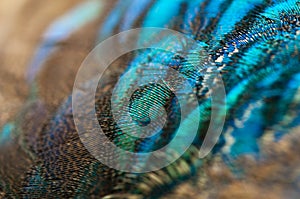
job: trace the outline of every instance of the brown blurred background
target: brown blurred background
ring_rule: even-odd
[[[61,1],[57,0],[12,0],[1,0],[0,3],[0,90],[0,127],[12,119],[25,102],[30,90],[25,77],[26,72],[39,43],[42,41],[43,34],[49,25],[58,18],[77,5],[86,0],[65,0]],[[88,24],[83,28],[74,33],[60,45],[58,52],[53,55],[45,64],[37,76],[36,80],[39,90],[39,96],[51,107],[55,108],[70,92],[72,87],[75,74],[81,62],[94,45],[94,41],[98,31],[99,25],[107,13],[110,7],[116,1],[102,1],[102,8],[100,18]]]

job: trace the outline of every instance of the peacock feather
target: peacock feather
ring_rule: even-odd
[[[48,25],[25,68],[23,81],[19,83],[24,90],[23,105],[10,112],[2,112],[0,118],[0,197],[9,198],[194,198],[298,198],[300,194],[299,150],[300,138],[300,89],[300,0],[131,0],[107,1],[89,0],[69,3],[73,5]],[[155,27],[173,29],[196,41],[197,46],[193,48],[187,47],[181,55],[157,49],[144,49],[125,54],[113,62],[103,75],[104,84],[98,84],[95,100],[95,110],[98,122],[109,141],[125,150],[137,153],[145,153],[157,150],[172,141],[178,132],[182,133],[181,139],[189,139],[195,130],[191,126],[199,123],[199,127],[191,145],[182,156],[168,166],[158,170],[145,173],[130,173],[111,168],[101,162],[86,149],[75,125],[72,106],[72,88],[78,68],[85,57],[98,43],[117,33],[138,27]],[[212,112],[211,93],[207,82],[213,77],[212,66],[222,77],[226,94],[226,117],[222,133],[212,151],[204,158],[199,158],[199,151],[204,141],[211,119]],[[127,110],[132,120],[120,119],[117,123],[113,116],[112,104],[116,104],[119,112],[129,90],[141,83],[140,77],[151,80],[158,70],[169,81],[174,81],[174,77],[166,71],[170,69],[179,72],[192,87],[192,95],[196,95],[196,101],[192,100],[189,92],[183,87],[175,94],[167,85],[150,83],[140,88],[133,93]],[[151,128],[155,135],[145,138],[139,138],[127,134],[132,132],[141,133],[134,126],[146,126],[150,123],[154,124]],[[132,74],[122,83],[118,92],[113,92],[120,78],[124,77],[129,70]],[[107,159],[116,157],[122,160],[121,156],[104,151]],[[184,107],[189,107],[186,117],[182,118],[180,111]],[[87,129],[94,128],[90,122],[81,116]],[[147,39],[147,35],[140,34],[138,40]],[[0,89],[10,82],[0,81]],[[160,119],[163,114],[167,115],[165,124]],[[128,42],[130,38],[124,38],[118,45]],[[145,159],[144,165],[151,164],[151,159]],[[90,111],[83,103],[82,110]]]

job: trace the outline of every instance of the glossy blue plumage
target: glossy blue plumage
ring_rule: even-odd
[[[181,129],[186,137],[191,133],[189,126],[196,121],[200,121],[200,126],[193,144],[181,158],[171,165],[158,171],[142,174],[133,174],[117,171],[107,167],[91,156],[80,141],[73,121],[70,95],[43,126],[34,145],[29,147],[32,164],[26,171],[21,185],[13,189],[5,188],[5,192],[13,194],[22,194],[26,197],[33,196],[40,197],[44,194],[56,197],[73,197],[84,198],[104,196],[117,198],[124,194],[126,198],[155,198],[161,196],[199,175],[209,168],[206,164],[221,159],[231,171],[233,176],[240,177],[247,168],[235,166],[235,161],[243,157],[250,157],[257,161],[263,159],[263,149],[270,143],[278,143],[291,134],[295,134],[295,130],[300,124],[299,110],[300,106],[300,70],[299,66],[300,34],[300,4],[298,0],[277,1],[249,0],[245,1],[235,0],[185,0],[135,1],[119,0],[99,27],[95,27],[97,34],[96,41],[101,41],[118,32],[138,27],[163,27],[177,30],[196,40],[198,45],[195,49],[187,49],[187,56],[180,59],[171,53],[150,49],[139,51],[112,64],[112,69],[106,74],[109,80],[107,84],[108,88],[98,88],[95,107],[100,124],[109,138],[117,145],[131,151],[140,152],[151,151],[170,141],[178,128],[176,122],[168,124],[163,130],[153,129],[158,133],[149,139],[142,140],[126,135],[121,128],[131,130],[132,124],[125,120],[118,126],[113,119],[110,109],[110,97],[113,86],[124,73],[130,70],[132,74],[130,79],[122,83],[122,89],[115,96],[115,104],[121,104],[124,96],[133,85],[140,83],[139,77],[143,74],[145,78],[151,79],[154,73],[147,68],[147,64],[161,64],[164,68],[172,67],[183,75],[192,86],[197,96],[201,118],[196,118],[198,109],[190,110],[188,117],[184,119],[185,128]],[[45,61],[54,54],[58,43],[69,38],[70,34],[96,18],[101,7],[101,3],[92,1],[81,5],[68,13],[50,26],[33,59],[28,71],[28,80],[33,81]],[[222,76],[226,88],[227,112],[226,120],[220,139],[208,157],[200,159],[198,154],[210,120],[211,100],[205,79],[212,66],[216,67]],[[151,105],[155,101],[151,97],[159,99],[160,104],[175,105],[177,102],[172,93],[151,84],[148,89],[140,90],[131,105],[130,113],[135,122],[142,124],[149,122],[146,117]],[[13,124],[7,124],[2,129],[0,136],[0,143],[4,142],[13,128]],[[183,88],[180,92],[186,104],[194,106]],[[169,114],[178,122],[178,109]],[[143,39],[146,35],[141,35],[139,39]],[[204,56],[201,51],[208,52]],[[205,180],[205,175],[200,178]],[[168,101],[168,97],[173,99]]]

